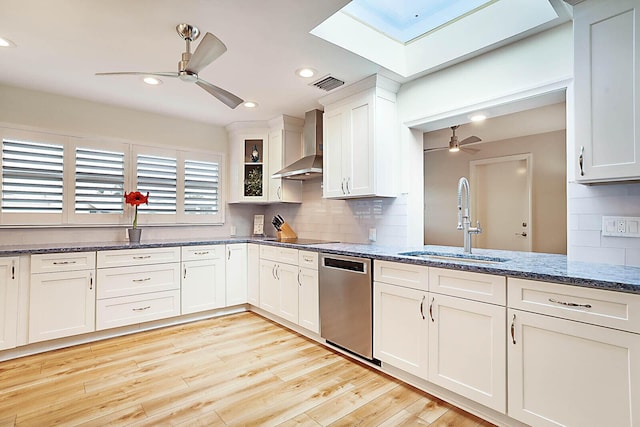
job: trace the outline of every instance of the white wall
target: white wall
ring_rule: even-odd
[[[0,85],[0,122],[40,130],[52,131],[60,134],[93,137],[102,137],[139,144],[163,145],[175,147],[224,153],[228,163],[227,134],[224,128],[204,123],[97,103],[54,94]],[[38,228],[36,223],[32,229],[0,227],[0,245],[19,244],[79,242],[99,242],[126,241],[124,227],[60,227]],[[243,206],[229,205],[226,212],[226,223],[222,226],[145,226],[143,239],[204,238],[229,236],[230,226],[237,226],[237,235],[247,235],[251,232],[252,214],[256,209]]]
[[[532,248],[533,252],[566,253],[566,165],[565,130],[474,145],[473,148],[481,150],[474,154],[460,153],[449,153],[448,150],[436,151],[425,154],[425,244],[462,246],[462,232],[456,229],[457,215],[457,182],[461,176],[470,177],[470,161],[526,153],[532,153],[532,185],[533,193],[532,201],[533,225]],[[483,220],[476,215],[472,220]],[[424,138],[428,138],[431,133],[427,133]],[[483,197],[476,193],[474,197]]]

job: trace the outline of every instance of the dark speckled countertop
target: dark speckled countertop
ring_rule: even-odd
[[[498,263],[469,262],[462,259],[451,260],[427,259],[415,256],[400,255],[401,252],[426,251],[456,256],[463,255],[463,250],[459,247],[429,246],[407,247],[399,247],[368,244],[328,243],[304,245],[280,242],[267,239],[240,237],[204,240],[192,240],[150,241],[137,244],[130,244],[126,242],[80,243],[10,246],[0,246],[0,256],[8,256],[43,253],[130,249],[176,246],[186,246],[250,242],[288,247],[332,254],[362,257],[413,264],[492,274],[603,289],[640,294],[640,268],[602,264],[568,261],[565,255],[478,249],[473,250],[473,255],[506,260]]]

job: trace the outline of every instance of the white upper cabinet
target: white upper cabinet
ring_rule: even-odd
[[[638,26],[640,20],[640,0],[589,0],[574,6],[574,49],[575,113],[576,181],[585,183],[636,180],[640,178],[640,33]]]
[[[266,179],[269,188],[268,193],[268,200],[271,202],[281,202],[302,203],[302,181],[279,178],[271,178],[271,176],[285,167],[298,160],[302,157],[302,133],[304,124],[304,120],[284,115],[269,121],[270,128],[269,137],[269,154],[268,173]]]
[[[345,89],[335,95],[328,95],[319,101],[325,105],[324,117],[323,166],[323,194],[325,198],[350,198],[376,196],[387,197],[395,197],[397,193],[395,180],[397,175],[398,128],[396,108],[396,93],[400,85],[381,76],[374,75]]]

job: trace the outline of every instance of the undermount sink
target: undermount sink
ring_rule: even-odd
[[[503,258],[479,255],[471,254],[446,253],[426,251],[414,251],[410,252],[399,253],[398,255],[418,257],[432,260],[449,261],[468,262],[488,264],[502,263],[503,262],[509,261],[509,259]]]

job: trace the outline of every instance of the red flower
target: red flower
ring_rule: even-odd
[[[147,192],[146,196],[141,193],[138,191],[134,192],[126,193],[124,194],[125,202],[128,204],[132,206],[136,206],[136,207],[142,204],[148,204],[148,201],[149,193]]]

